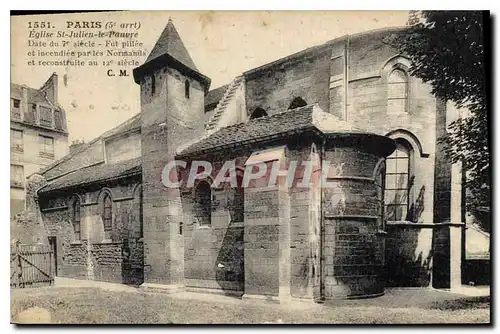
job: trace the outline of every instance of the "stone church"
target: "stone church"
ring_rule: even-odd
[[[183,290],[220,293],[279,301],[295,298],[316,301],[340,298],[372,297],[382,295],[386,287],[420,287],[451,288],[461,284],[464,253],[464,206],[461,167],[448,162],[438,138],[446,132],[446,125],[458,117],[460,111],[433,96],[428,85],[409,75],[410,60],[385,41],[407,28],[391,28],[340,37],[245,72],[224,86],[210,90],[210,79],[197,68],[173,24],[170,20],[144,64],[134,69],[134,82],[140,86],[141,109],[136,116],[78,148],[30,178],[29,206],[49,236],[56,239],[57,276],[132,284],[147,288],[172,292]],[[279,182],[273,186],[256,183],[245,189],[240,182],[246,167],[257,161],[266,163],[276,161],[285,166],[291,161],[329,161],[332,167],[326,178],[333,187],[325,188],[320,185],[304,188],[289,186]],[[234,161],[238,172],[238,186],[214,186],[211,175],[196,182],[194,187],[166,188],[162,182],[162,171],[167,163],[175,159],[186,161],[189,166],[178,173],[184,174],[193,160],[205,160],[218,167],[226,161]],[[321,174],[321,166],[312,172]]]

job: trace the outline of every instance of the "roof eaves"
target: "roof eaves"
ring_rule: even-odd
[[[98,184],[104,181],[109,182],[125,178],[136,175],[140,175],[142,172],[141,170],[137,170],[134,168],[116,176],[88,181],[80,182],[57,188],[52,188],[48,187],[52,184],[47,184],[47,185],[37,190],[37,193],[46,193],[57,190],[64,190],[71,189],[77,187],[82,187],[94,184]],[[50,188],[47,190],[44,188]]]
[[[176,156],[180,158],[194,155],[201,155],[215,152],[231,148],[236,148],[246,146],[251,144],[267,142],[287,136],[291,136],[296,134],[305,132],[311,130],[319,134],[323,133],[312,124],[306,124],[306,125],[299,127],[295,129],[271,134],[264,136],[259,137],[231,143],[227,143],[220,145],[214,146],[204,149],[196,150],[198,149],[190,150],[189,147]]]
[[[140,117],[140,112],[132,117],[121,123],[115,127],[103,133],[97,137],[88,142],[83,144],[75,149],[74,151],[69,153],[65,156],[33,174],[43,174],[47,172],[61,163],[66,161],[70,159],[76,155],[82,152],[89,147],[99,141],[102,140],[113,137],[107,135],[116,129],[134,121],[136,117]],[[116,135],[121,134],[119,131]]]

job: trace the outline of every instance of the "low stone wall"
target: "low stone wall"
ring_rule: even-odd
[[[337,218],[325,220],[325,240],[324,253],[325,275],[325,297],[328,299],[365,297],[383,294],[385,285],[383,277],[383,236],[378,234],[377,219],[366,219],[342,217]]]
[[[80,279],[88,279],[89,272],[88,271],[88,247],[86,241],[81,243],[72,243],[67,247],[65,255],[62,259],[63,261],[59,266],[59,271],[58,275],[64,277]]]
[[[70,244],[63,262],[60,266],[59,276],[64,277],[82,279],[92,279],[98,281],[139,285],[143,282],[143,243],[139,241],[133,241],[126,245],[123,243],[105,243],[93,244],[89,247],[86,241]]]
[[[387,274],[387,286],[392,287],[427,287],[431,285],[432,257],[432,252],[433,224],[420,224],[408,222],[393,222],[387,223],[386,252]]]
[[[91,252],[94,269],[94,279],[98,281],[115,282],[121,283],[123,279],[122,276],[122,243],[103,243],[101,244],[93,244]]]
[[[128,254],[129,254],[128,258],[125,257],[123,265],[124,278],[123,283],[128,284],[141,285],[144,281],[144,245],[142,241],[132,241],[129,245]]]

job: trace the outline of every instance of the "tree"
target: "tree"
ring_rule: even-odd
[[[462,162],[464,168],[467,172],[466,186],[467,190],[467,208],[474,213],[488,211],[490,207],[490,166],[488,122],[488,102],[486,96],[486,78],[484,40],[484,24],[489,22],[487,14],[479,11],[422,11],[421,16],[423,21],[410,27],[398,44],[401,52],[412,58],[411,74],[430,84],[434,95],[446,101],[453,101],[458,108],[466,108],[469,112],[469,116],[460,118],[449,126],[449,134],[441,139],[446,145],[446,151],[452,162]]]

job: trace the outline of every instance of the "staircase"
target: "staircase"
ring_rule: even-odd
[[[234,79],[229,86],[215,109],[212,116],[206,126],[205,129],[210,132],[216,129],[218,123],[220,118],[223,114],[226,109],[226,107],[229,103],[234,95],[236,91],[240,86],[243,81],[243,76],[239,76]]]

